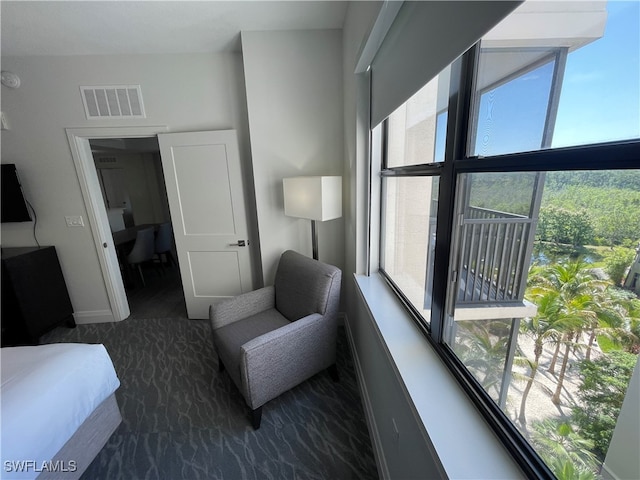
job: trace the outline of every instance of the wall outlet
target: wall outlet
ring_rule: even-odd
[[[83,227],[84,225],[83,219],[82,216],[65,216],[66,223],[68,227]]]

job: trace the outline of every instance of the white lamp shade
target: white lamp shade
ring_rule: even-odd
[[[314,177],[296,177],[283,179],[285,215],[295,217],[321,221],[331,220],[342,216],[342,176],[316,176]]]

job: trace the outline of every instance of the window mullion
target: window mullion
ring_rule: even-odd
[[[444,167],[443,163],[431,163],[433,164],[416,165],[397,167],[392,168],[381,171],[381,176],[430,176],[439,175]]]
[[[435,279],[446,279],[446,281],[435,281],[433,287],[433,296],[431,326],[432,339],[437,343],[442,343],[446,320],[450,262],[452,253],[450,248],[453,237],[455,190],[456,192],[456,171],[455,162],[465,156],[469,129],[468,126],[473,95],[473,74],[477,60],[479,46],[473,47],[452,65],[448,123],[447,124],[447,139],[445,153],[445,160],[441,172],[437,222],[438,226],[436,236],[434,275]]]
[[[456,162],[457,173],[466,172],[554,171],[569,170],[590,170],[611,169],[637,169],[640,161],[640,141],[634,140],[582,146],[577,146],[513,153],[488,157],[470,157]]]

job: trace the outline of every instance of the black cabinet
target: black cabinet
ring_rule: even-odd
[[[75,327],[73,310],[55,248],[51,246],[39,247],[2,248],[1,254],[2,272],[1,322],[2,346],[37,344],[40,336],[59,325]]]

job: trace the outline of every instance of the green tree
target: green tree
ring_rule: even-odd
[[[637,190],[638,185],[640,185],[640,171],[636,170],[624,170],[602,171],[593,170],[591,171],[564,171],[548,172],[545,181],[545,188],[557,192],[572,186],[578,186],[604,188],[611,188]]]
[[[593,442],[580,436],[569,423],[561,419],[547,419],[533,423],[531,441],[536,451],[548,465],[555,460],[560,460],[562,466],[570,462],[575,470],[582,472],[594,472],[597,468],[597,459],[592,452]],[[559,471],[565,471],[563,466]]]
[[[557,294],[557,309],[554,321],[555,327],[559,334],[554,339],[562,345],[556,344],[556,352],[550,368],[552,372],[560,346],[564,346],[564,352],[556,388],[551,400],[556,404],[559,404],[571,351],[581,346],[579,340],[583,331],[596,325],[600,308],[596,300],[596,293],[605,289],[607,284],[593,276],[590,265],[579,259],[560,264],[553,264],[542,268],[532,282],[529,292],[532,301],[538,305],[537,299],[542,298],[546,295]]]
[[[615,247],[609,254],[605,256],[605,270],[615,285],[621,285],[624,280],[624,278],[626,271],[632,263],[634,259],[634,252],[632,249],[620,247]]]
[[[498,401],[501,387],[505,359],[507,354],[509,335],[511,324],[501,320],[491,320],[482,322],[474,321],[462,321],[456,323],[458,339],[456,340],[454,349],[456,354],[494,400]]]
[[[536,185],[537,178],[542,174],[535,172],[522,172],[517,175],[510,173],[484,173],[471,178],[472,185],[470,192],[469,204],[476,207],[528,216],[531,206],[531,201]],[[503,195],[505,191],[509,192],[508,196]]]
[[[553,458],[546,462],[551,469],[558,480],[595,480],[598,478],[593,472],[577,468],[570,460]]]
[[[594,452],[600,461],[604,461],[617,419],[635,366],[637,362],[637,355],[622,351],[612,351],[597,360],[579,362],[578,367],[582,382],[578,390],[579,406],[575,406],[572,410],[572,416],[573,420],[579,428],[582,436],[592,441],[594,445]]]
[[[594,240],[603,245],[623,245],[637,240],[640,221],[640,192],[637,187],[627,182],[622,182],[619,186],[603,180],[600,185],[590,184],[581,184],[579,175],[570,183],[561,188],[554,188],[550,173],[545,184],[545,191],[543,199],[543,205],[551,204],[559,208],[575,212],[588,211],[594,231]]]
[[[555,206],[549,206],[541,209],[539,223],[537,233],[541,240],[557,243],[578,246],[591,243],[594,233],[594,229],[589,215],[586,210],[582,209],[578,211],[568,209]]]
[[[587,347],[586,360],[590,360],[593,347],[596,339],[618,349],[622,347],[632,352],[639,343],[638,332],[633,331],[634,326],[640,321],[640,303],[634,293],[610,285],[603,290],[594,291],[592,306],[596,316],[589,326],[590,331]]]
[[[537,314],[531,318],[525,318],[521,323],[520,332],[532,338],[534,342],[534,360],[528,362],[530,370],[525,388],[522,395],[518,419],[523,426],[526,425],[526,407],[528,396],[535,380],[536,375],[538,371],[540,358],[543,352],[544,343],[554,338],[558,338],[560,334],[558,327],[560,316],[561,306],[560,297],[558,292],[540,290],[532,289],[529,293],[529,299],[533,301],[538,307]]]
[[[625,299],[622,303],[628,312],[628,316],[626,320],[628,320],[629,330],[631,334],[630,339],[630,343],[625,345],[626,350],[631,353],[638,354],[640,353],[640,300],[631,292],[617,289],[617,292],[625,295]]]

